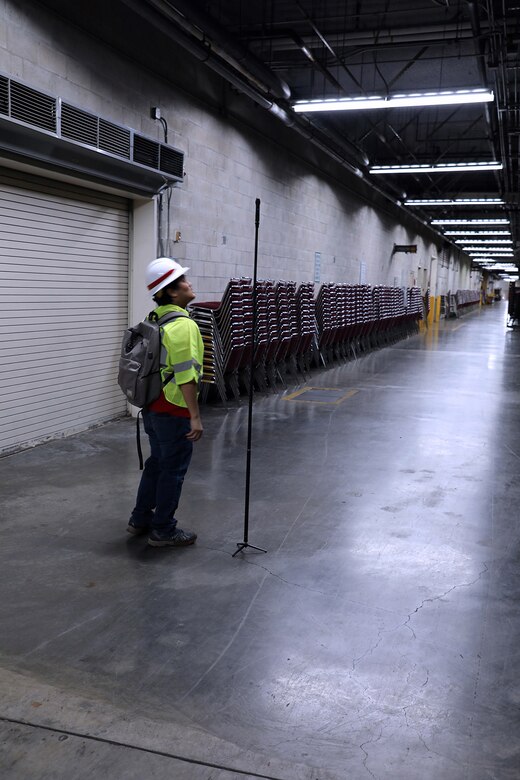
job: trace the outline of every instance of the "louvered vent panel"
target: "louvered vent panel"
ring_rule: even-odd
[[[134,139],[134,152],[133,157],[134,161],[141,164],[155,169],[159,169],[159,144],[151,140],[135,134]]]
[[[131,148],[130,137],[130,131],[126,129],[106,121],[107,120],[99,119],[99,148],[103,150],[125,158],[130,159],[130,152]]]
[[[183,175],[184,154],[172,148],[162,145],[160,147],[160,162],[159,169],[164,172],[182,179]]]
[[[61,135],[66,138],[87,144],[96,147],[98,140],[97,135],[98,121],[97,117],[70,105],[62,103],[61,112]]]
[[[11,80],[11,117],[37,127],[54,132],[56,132],[56,99]]]
[[[0,76],[0,114],[8,115],[9,109],[9,100],[8,96],[9,84],[7,77]]]
[[[65,139],[71,140],[141,165],[182,181],[184,173],[184,154],[180,151],[151,139],[135,134],[133,130],[117,125],[88,112],[64,102],[58,99],[14,81],[7,76],[0,74],[0,114],[53,133]],[[60,109],[60,120],[58,128],[58,109]]]

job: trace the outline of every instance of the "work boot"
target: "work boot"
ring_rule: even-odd
[[[149,525],[139,525],[135,523],[132,519],[130,519],[126,529],[129,534],[136,535],[142,535],[150,531]]]
[[[148,544],[153,547],[172,546],[185,546],[192,545],[198,537],[194,532],[189,531],[185,531],[179,528],[174,528],[173,530],[162,534],[154,530],[150,534],[148,538]]]

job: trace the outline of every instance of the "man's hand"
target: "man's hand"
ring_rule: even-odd
[[[196,441],[200,439],[203,433],[203,427],[200,415],[192,415],[190,420],[191,426],[191,431],[186,436],[187,440]]]
[[[191,441],[196,441],[200,439],[203,433],[203,429],[197,397],[197,386],[194,380],[193,381],[180,385],[180,389],[186,402],[190,415],[191,431],[186,436],[187,439]]]

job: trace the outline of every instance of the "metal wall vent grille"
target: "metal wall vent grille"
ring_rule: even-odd
[[[99,123],[99,148],[116,155],[130,159],[131,147],[131,135],[129,130],[118,126],[100,118]]]
[[[10,98],[10,116],[13,118],[52,132],[56,132],[56,99],[35,90],[13,81],[11,81]]]
[[[157,170],[159,167],[159,143],[135,134],[134,139],[134,161]]]
[[[160,163],[159,167],[161,171],[168,173],[181,179],[183,178],[183,173],[184,157],[182,153],[170,147],[161,144],[160,149]]]
[[[7,77],[0,76],[0,114],[8,115],[9,107],[9,83]]]
[[[131,131],[120,127],[103,119],[68,104],[61,103],[61,136],[111,153],[130,160],[131,152]]]
[[[64,103],[62,103],[61,110],[61,133],[62,137],[66,138],[93,146],[97,146],[98,140],[98,117]]]
[[[0,74],[0,114],[32,126],[52,132],[61,137],[105,152],[111,155],[131,161],[165,174],[171,178],[183,179],[184,154],[178,150],[137,134],[132,130],[112,123],[102,118],[14,81]]]

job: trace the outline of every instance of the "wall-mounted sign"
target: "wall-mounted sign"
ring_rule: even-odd
[[[394,244],[393,253],[399,252],[410,253],[417,253],[417,245],[412,244],[410,245],[402,245]]]
[[[314,283],[320,283],[321,279],[321,252],[315,252],[314,269]]]

